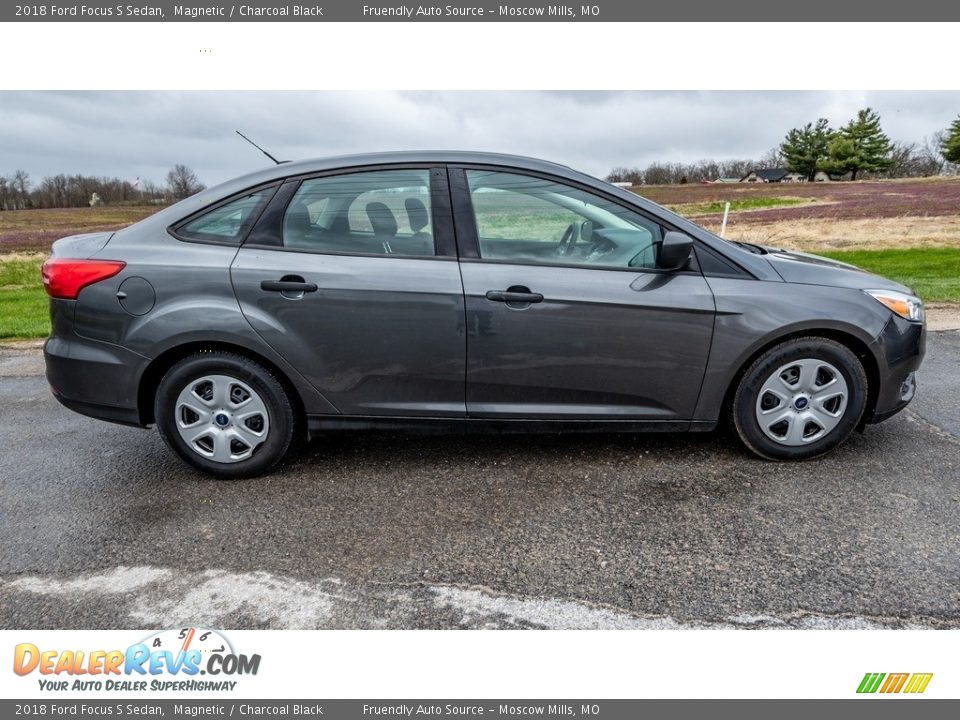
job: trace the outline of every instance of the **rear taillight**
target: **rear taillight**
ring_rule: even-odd
[[[48,295],[53,298],[75,300],[82,289],[87,286],[117,275],[125,267],[125,263],[120,261],[52,258],[44,263],[42,267],[43,284]]]

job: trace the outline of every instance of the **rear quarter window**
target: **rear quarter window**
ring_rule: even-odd
[[[216,207],[175,227],[174,234],[181,239],[202,242],[209,242],[225,244],[239,244],[254,223],[260,212],[276,189],[272,187],[259,190]]]

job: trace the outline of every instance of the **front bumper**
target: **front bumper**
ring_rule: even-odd
[[[137,404],[139,379],[148,359],[116,345],[86,339],[71,333],[65,336],[49,337],[44,346],[46,375],[52,394],[65,406],[81,414],[107,421],[142,427]]]
[[[866,419],[866,423],[880,423],[904,409],[914,397],[916,389],[916,372],[920,366],[925,353],[926,333],[925,324],[908,321],[892,314],[890,319],[876,340],[874,350],[879,360],[879,380],[877,393],[872,413]]]

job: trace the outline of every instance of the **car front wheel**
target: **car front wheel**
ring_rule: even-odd
[[[160,433],[166,443],[187,463],[209,474],[225,479],[248,477],[264,473],[280,461],[291,445],[295,428],[295,417],[292,405],[282,385],[266,368],[243,356],[219,352],[202,352],[181,360],[166,373],[160,383],[155,397],[155,416]]]
[[[824,338],[799,338],[782,343],[764,353],[744,373],[736,390],[731,409],[733,425],[744,444],[757,455],[771,460],[805,459],[823,454],[845,441],[860,421],[866,407],[868,382],[862,364],[852,351],[838,342]]]

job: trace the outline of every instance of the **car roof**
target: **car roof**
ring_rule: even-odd
[[[397,151],[330,156],[286,162],[265,168],[231,180],[230,184],[242,181],[249,186],[288,176],[306,174],[333,169],[402,163],[432,163],[498,165],[546,172],[557,175],[580,177],[584,175],[567,166],[531,157],[501,153],[462,151]]]

